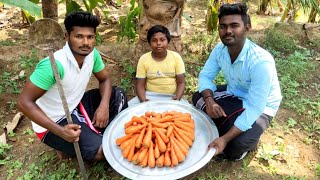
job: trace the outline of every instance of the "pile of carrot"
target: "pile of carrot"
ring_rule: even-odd
[[[184,161],[194,140],[194,132],[195,124],[190,113],[185,113],[174,111],[168,111],[161,113],[148,111],[143,115],[139,116],[133,116],[129,122],[125,123],[124,127],[125,129],[125,136],[116,139],[116,144],[120,146],[124,158],[133,163],[142,167],[150,166],[150,168],[168,166],[172,167],[178,165],[178,163]]]

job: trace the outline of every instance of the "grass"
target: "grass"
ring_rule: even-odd
[[[280,31],[275,28],[273,28],[266,31],[266,37],[265,39],[264,46],[268,47],[272,47],[273,50],[284,53],[288,53],[292,52],[296,49],[297,49],[296,41],[292,38],[290,38],[286,36],[284,36],[283,32]],[[276,42],[278,43],[275,43]]]
[[[32,50],[29,56],[21,56],[19,60],[18,59],[19,65],[20,66],[15,66],[9,67],[9,69],[8,70],[4,70],[0,75],[0,93],[6,93],[19,94],[24,84],[26,79],[30,74],[33,69],[39,60],[36,50]],[[10,100],[8,103],[10,103],[10,108],[11,108],[13,104]],[[20,72],[24,71],[23,72],[23,73]]]
[[[0,46],[12,46],[16,44],[12,41],[10,40],[9,40],[4,40],[0,41]]]
[[[277,31],[269,30],[266,39],[266,44],[268,49],[272,52],[275,57],[278,74],[283,97],[282,106],[294,110],[297,114],[305,116],[305,120],[299,122],[293,118],[289,117],[288,122],[288,128],[292,128],[299,124],[309,133],[314,133],[312,132],[320,133],[320,100],[319,96],[320,92],[318,86],[311,87],[314,85],[309,81],[313,78],[312,74],[315,74],[317,66],[314,61],[311,61],[312,55],[311,51],[303,48],[296,50],[295,43],[293,39],[283,34],[282,35]],[[317,92],[315,97],[310,97],[306,96],[302,90],[310,88]],[[292,54],[286,55],[278,51],[290,53]],[[276,38],[280,43],[274,43]]]
[[[125,74],[125,77],[122,77],[120,83],[121,83],[121,87],[126,91],[131,88],[133,87],[133,80],[135,76],[136,70],[132,63],[131,63],[129,59],[123,58],[120,62],[120,67],[124,70]]]
[[[320,176],[320,163],[319,163],[315,165],[316,174],[319,178]]]

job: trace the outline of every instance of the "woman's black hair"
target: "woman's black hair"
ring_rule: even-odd
[[[148,30],[147,36],[147,40],[150,45],[150,43],[151,39],[154,34],[160,32],[166,35],[166,37],[169,43],[171,39],[171,36],[169,30],[165,27],[161,25],[156,25],[154,26]]]
[[[241,15],[241,18],[245,25],[248,24],[251,26],[251,22],[250,17],[247,13],[248,8],[245,3],[236,3],[232,4],[225,4],[221,5],[219,9],[219,12],[218,17],[220,21],[221,17],[228,15]]]
[[[96,32],[96,28],[100,23],[100,18],[88,12],[84,12],[76,11],[78,12],[73,12],[66,16],[64,23],[66,30],[68,33],[69,35],[71,31],[72,31],[74,26],[86,27],[90,27],[94,28],[95,33]]]

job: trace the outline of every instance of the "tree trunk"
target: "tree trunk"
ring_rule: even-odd
[[[288,0],[287,3],[287,5],[284,12],[283,12],[280,22],[284,22],[286,19],[289,13],[292,8],[292,4],[291,0]]]
[[[267,10],[268,5],[270,2],[270,0],[262,0],[260,5],[259,8],[259,12],[265,14]]]
[[[277,0],[277,4],[279,8],[279,11],[282,12],[284,11],[284,8],[281,0]]]
[[[58,19],[58,0],[42,0],[42,7],[43,17],[45,18],[49,18],[53,19],[57,21]]]
[[[155,25],[162,25],[168,28],[172,37],[171,41],[169,45],[169,49],[180,53],[182,52],[181,31],[181,19],[183,8],[186,0],[139,0],[139,5],[142,9],[139,21],[139,39],[136,48],[136,54],[138,58],[143,54],[151,50],[151,49],[147,41],[147,33],[150,28]]]
[[[207,33],[209,34],[213,34],[213,32],[217,30],[218,22],[218,11],[220,4],[220,0],[211,0],[211,2],[208,7],[206,19],[207,29]]]
[[[315,23],[316,15],[317,17],[317,12],[315,8],[316,7],[312,7],[311,11],[308,18],[308,22],[313,23]]]

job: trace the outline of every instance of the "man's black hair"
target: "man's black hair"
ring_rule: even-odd
[[[225,4],[221,5],[219,9],[219,13],[218,15],[219,21],[223,16],[230,15],[241,15],[241,18],[245,25],[248,24],[251,26],[251,22],[250,17],[247,13],[248,8],[245,3],[235,3],[233,4]]]
[[[64,21],[64,23],[66,30],[68,33],[69,35],[71,31],[72,31],[74,26],[86,27],[90,27],[94,28],[95,33],[96,32],[96,28],[99,24],[100,23],[100,19],[96,16],[88,12],[84,12],[76,11],[78,12],[73,12],[68,15],[67,16]]]
[[[156,25],[154,26],[148,30],[147,36],[147,40],[150,45],[150,43],[151,39],[154,34],[160,32],[166,35],[166,37],[169,43],[171,39],[171,36],[169,30],[165,27],[161,25]]]

